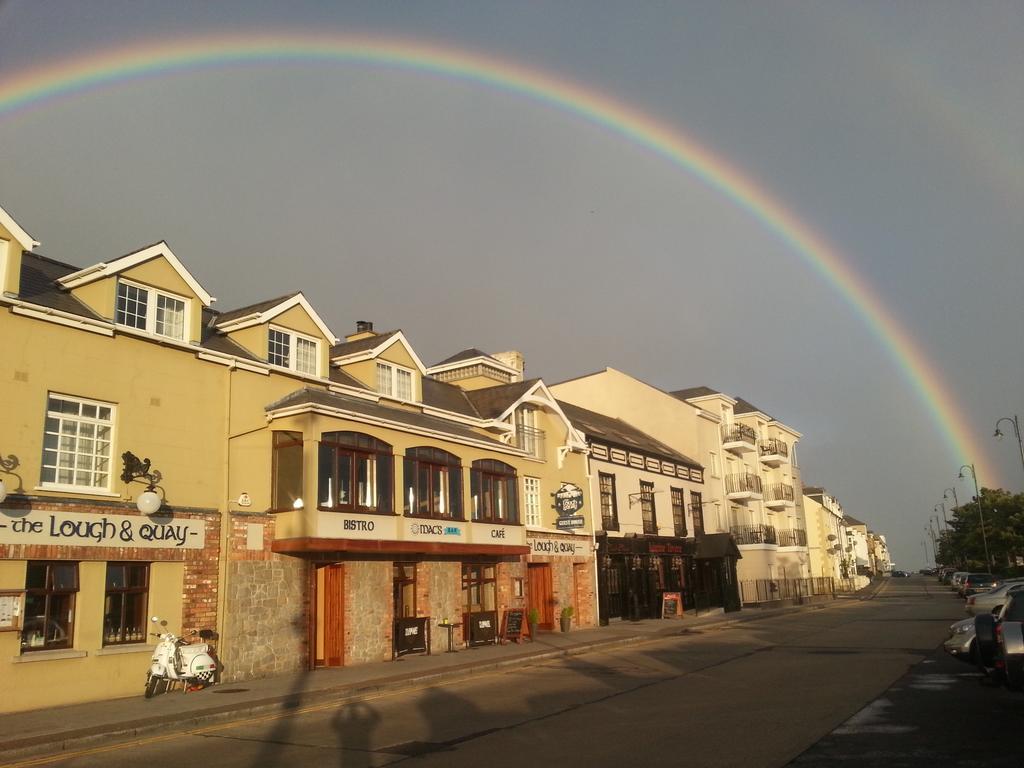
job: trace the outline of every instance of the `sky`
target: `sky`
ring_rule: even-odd
[[[974,483],[957,479],[961,465],[975,464],[981,486],[1024,490],[1024,469],[1010,425],[1002,442],[991,437],[998,419],[1024,413],[1024,97],[1024,5],[1017,2],[560,2],[208,2],[0,0],[0,203],[53,259],[84,267],[164,239],[224,311],[300,289],[339,337],[367,319],[379,330],[401,328],[428,366],[468,347],[524,353],[528,376],[556,382],[611,366],[667,391],[703,385],[746,399],[804,435],[797,450],[804,484],[827,487],[849,513],[886,535],[898,566],[917,568],[932,557],[925,530],[948,488],[969,499]],[[211,54],[203,65],[168,66],[81,86],[69,85],[89,64],[192,46]],[[358,40],[376,51],[434,50],[430,63],[340,54]],[[217,55],[228,39],[262,41],[262,54],[236,60]],[[446,71],[437,64],[445,56],[490,66]],[[286,41],[294,56],[271,55],[273,41]],[[69,86],[46,95],[42,82]]]

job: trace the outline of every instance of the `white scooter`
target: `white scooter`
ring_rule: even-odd
[[[208,643],[190,644],[187,640],[180,638],[169,632],[149,633],[160,639],[153,652],[151,667],[147,675],[144,694],[147,699],[158,693],[164,693],[174,681],[181,681],[184,686],[184,691],[204,687],[213,683],[215,678],[217,665],[211,653],[211,647]],[[207,640],[213,638],[213,631],[206,629],[198,632],[200,639]],[[155,616],[150,620],[165,627],[167,623]]]

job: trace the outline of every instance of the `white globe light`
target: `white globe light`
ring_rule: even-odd
[[[5,483],[1,478],[0,481],[0,504],[5,500],[7,495],[7,491]]]
[[[162,499],[155,491],[147,490],[138,496],[136,503],[137,508],[142,514],[151,515],[158,511],[162,504]]]

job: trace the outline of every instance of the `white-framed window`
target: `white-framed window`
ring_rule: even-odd
[[[114,408],[111,404],[51,393],[48,397],[45,421],[41,470],[41,485],[83,490],[96,489],[109,490],[111,469]]]
[[[539,458],[544,457],[545,445],[545,434],[543,430],[538,428],[537,409],[530,406],[523,406],[515,411],[516,446],[525,451],[530,455]]]
[[[411,371],[388,363],[376,362],[377,391],[381,394],[404,400],[413,400],[413,377]]]
[[[523,477],[523,486],[524,490],[523,495],[524,501],[525,523],[528,526],[541,526],[540,479],[531,477]]]
[[[268,363],[299,372],[318,376],[318,341],[287,330],[271,327],[268,334]]]
[[[118,279],[115,318],[116,324],[173,339],[184,340],[186,336],[186,326],[188,310],[188,300],[159,290]]]

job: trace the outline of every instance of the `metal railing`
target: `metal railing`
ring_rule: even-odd
[[[515,443],[515,447],[525,451],[531,455],[537,457],[543,457],[545,454],[545,431],[540,429],[520,424],[516,425]]]
[[[758,475],[751,473],[739,473],[725,476],[727,493],[739,493],[748,492],[762,494],[762,486],[761,479]]]
[[[805,598],[815,596],[834,596],[840,593],[848,593],[856,590],[854,579],[838,579],[827,577],[812,577],[795,579],[770,579],[748,580],[740,582],[740,590],[741,602],[745,605],[754,605],[785,600],[798,602]]]
[[[765,490],[765,501],[768,502],[782,501],[795,502],[795,495],[793,486],[785,483],[774,483],[768,485]]]
[[[781,529],[777,530],[779,546],[785,547],[800,546],[807,546],[807,535],[805,530],[801,529]]]
[[[763,439],[758,441],[758,446],[759,456],[776,455],[785,457],[789,457],[789,449],[787,444],[783,441],[776,438]]]
[[[773,525],[740,525],[731,527],[730,531],[738,545],[763,544],[777,544],[778,542],[776,530]]]
[[[734,424],[732,425],[722,425],[721,430],[721,434],[723,442],[746,442],[755,445],[757,441],[756,433],[751,427],[741,424]]]

